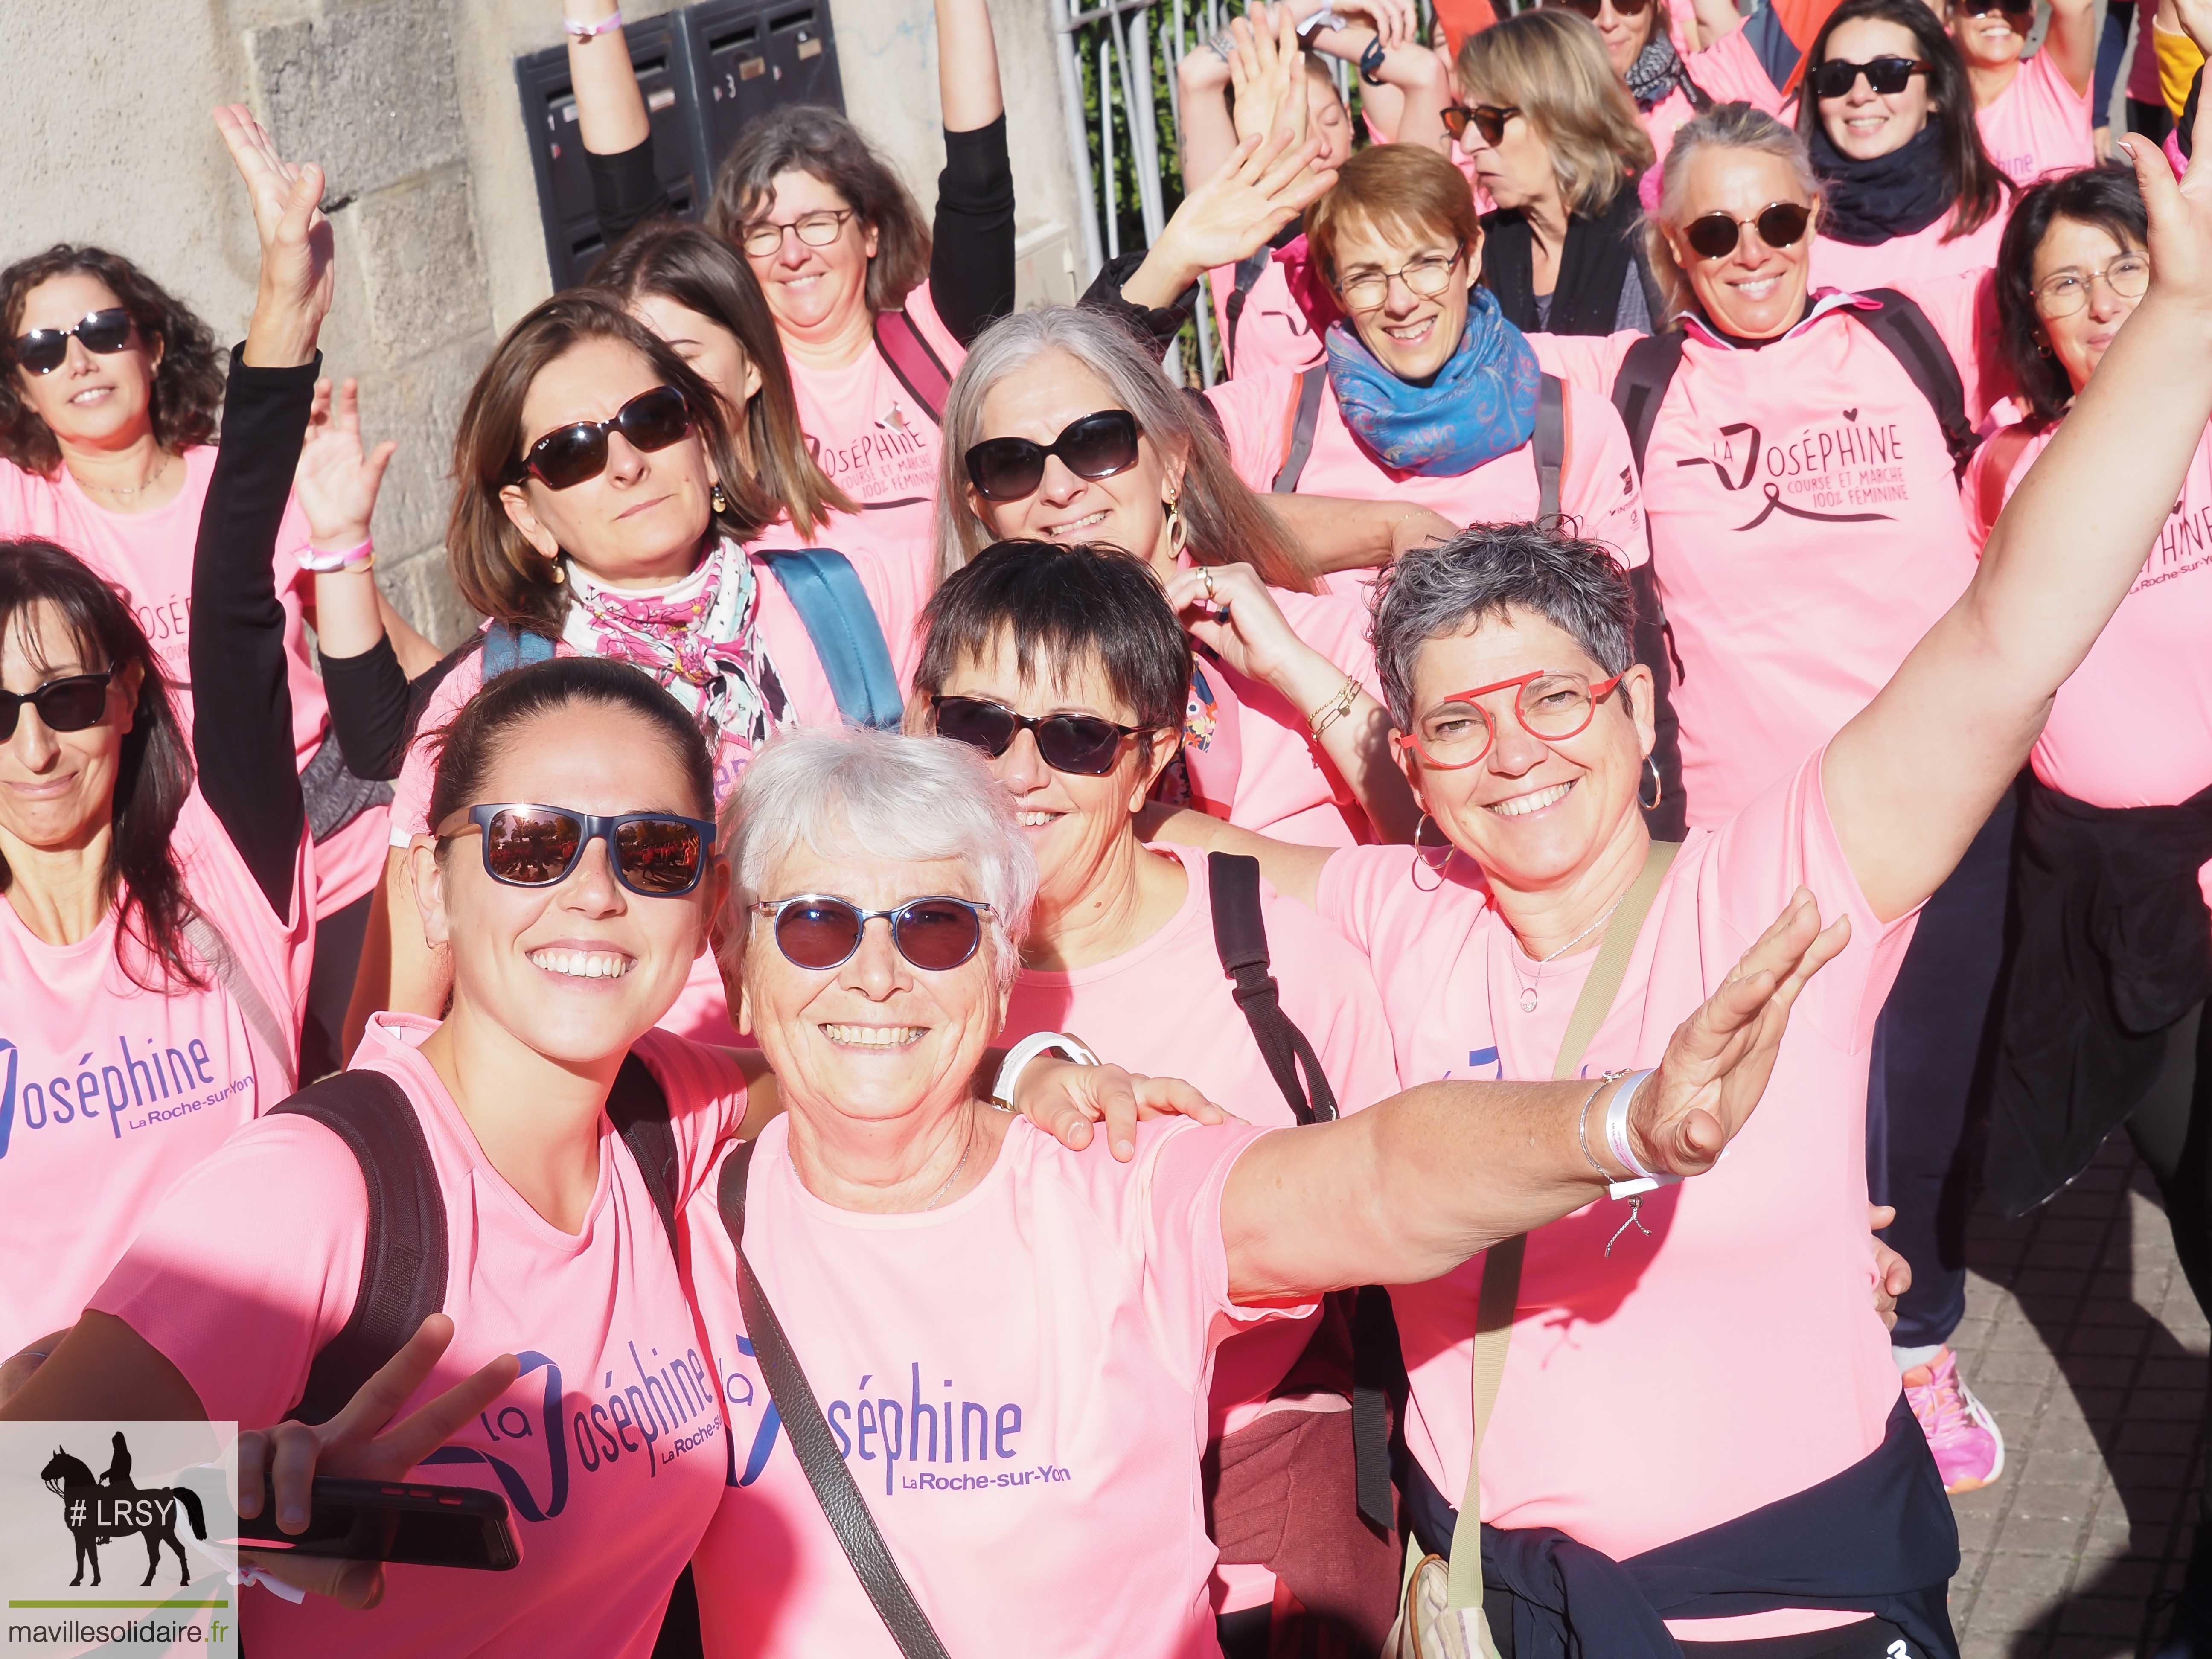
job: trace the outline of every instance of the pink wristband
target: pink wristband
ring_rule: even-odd
[[[373,538],[366,538],[354,548],[334,550],[318,550],[311,545],[300,550],[296,557],[301,568],[317,574],[360,572],[372,568],[374,562],[374,545]]]

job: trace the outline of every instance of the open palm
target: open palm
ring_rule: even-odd
[[[328,314],[335,295],[334,237],[320,206],[325,177],[313,163],[288,162],[281,156],[272,138],[244,104],[218,107],[214,116],[237,171],[247,187],[261,252],[258,305],[278,307],[318,324]]]
[[[354,546],[367,538],[381,483],[398,446],[391,440],[366,449],[361,433],[357,383],[349,378],[333,390],[327,380],[318,383],[313,412],[295,472],[295,490],[317,547],[329,550]]]

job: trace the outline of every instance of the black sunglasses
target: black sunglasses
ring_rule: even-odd
[[[17,337],[13,345],[17,361],[33,374],[43,376],[61,367],[66,357],[69,341],[73,337],[80,339],[88,352],[109,356],[126,349],[134,336],[134,326],[129,312],[122,307],[111,307],[91,313],[70,327],[33,330]]]
[[[483,868],[494,880],[512,886],[538,888],[558,884],[575,869],[590,842],[606,840],[616,878],[629,891],[645,896],[679,896],[692,891],[702,879],[717,830],[712,822],[652,811],[601,817],[534,803],[480,805],[468,810],[470,825],[482,831]],[[471,831],[459,829],[437,838],[447,842]]]
[[[989,905],[949,896],[918,896],[890,909],[867,911],[839,896],[803,894],[778,901],[760,901],[752,907],[756,913],[774,916],[774,935],[781,952],[794,965],[812,971],[827,971],[841,967],[858,951],[867,922],[878,918],[888,920],[896,949],[913,967],[929,972],[948,972],[966,963],[981,946],[982,916],[992,912]]]
[[[1095,716],[1059,714],[1039,717],[1023,715],[997,702],[967,696],[935,695],[929,699],[935,712],[938,735],[981,750],[994,758],[1005,755],[1021,730],[1031,731],[1044,763],[1058,772],[1103,777],[1112,770],[1121,740],[1157,728],[1124,726]]]
[[[1571,10],[1595,22],[1603,8],[1603,0],[1556,0],[1564,9]],[[1649,7],[1650,0],[1613,0],[1613,9],[1621,16],[1640,16]]]
[[[617,430],[638,452],[656,452],[677,443],[691,430],[691,419],[684,394],[674,387],[660,386],[636,395],[606,421],[583,421],[556,429],[533,442],[510,473],[507,483],[520,483],[526,476],[535,476],[550,489],[566,489],[601,474],[608,465],[608,433]]]
[[[2025,15],[2032,17],[2035,9],[2032,1],[2021,4],[2019,0],[1952,0],[1952,9],[1954,15],[1964,17],[1976,17],[2001,13],[2008,17]]]
[[[1139,429],[1134,416],[1125,410],[1097,411],[1070,422],[1048,447],[1014,436],[988,440],[968,449],[965,467],[976,491],[988,500],[1002,502],[1021,500],[1034,493],[1042,483],[1048,459],[1057,455],[1075,475],[1093,482],[1127,471],[1138,462]]]
[[[1860,75],[1863,73],[1872,91],[1878,94],[1893,94],[1904,91],[1912,76],[1928,72],[1932,66],[1925,60],[1896,56],[1884,56],[1863,63],[1832,58],[1820,64],[1808,77],[1816,98],[1834,100],[1849,94]]]
[[[1751,220],[1739,221],[1723,212],[1709,213],[1690,222],[1682,234],[1695,252],[1707,260],[1725,258],[1738,246],[1743,225],[1752,225],[1766,247],[1778,250],[1792,246],[1802,238],[1809,223],[1811,210],[1807,204],[1778,201],[1765,207]]]
[[[1486,145],[1494,148],[1502,143],[1506,126],[1512,118],[1522,112],[1517,106],[1467,106],[1454,104],[1442,111],[1442,118],[1453,140],[1462,143],[1468,125],[1474,125]]]
[[[13,738],[24,705],[34,707],[50,732],[66,732],[85,730],[99,723],[105,713],[107,688],[116,671],[112,667],[105,672],[70,676],[48,681],[30,692],[21,694],[0,690],[0,744]]]

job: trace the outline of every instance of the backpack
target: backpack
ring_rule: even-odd
[[[878,313],[873,331],[875,344],[897,380],[940,427],[952,375],[914,321],[902,309]]]
[[[1900,292],[1886,289],[1867,289],[1863,296],[1881,302],[1879,310],[1850,312],[1850,315],[1895,356],[1936,416],[1952,459],[1954,477],[1961,477],[1980,441],[1966,413],[1962,379],[1947,346],[1918,305]],[[1679,367],[1686,338],[1678,329],[1639,338],[1629,348],[1615,379],[1611,398],[1626,428],[1639,477],[1660,404]]]
[[[903,701],[882,626],[848,557],[831,549],[805,548],[759,554],[782,586],[806,629],[842,715],[850,724],[896,730],[903,717]],[[555,641],[534,631],[519,631],[495,621],[483,635],[482,675],[486,683],[514,668],[548,659],[555,653]]]
[[[1537,471],[1540,495],[1536,522],[1555,520],[1560,511],[1561,480],[1565,453],[1564,383],[1548,373],[1540,376],[1535,422],[1531,439],[1532,458]],[[1292,414],[1285,458],[1270,488],[1273,494],[1294,493],[1310,456],[1322,395],[1328,386],[1326,363],[1309,368],[1301,373],[1299,394]]]

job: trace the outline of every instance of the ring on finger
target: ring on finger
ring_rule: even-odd
[[[1215,602],[1217,599],[1215,579],[1210,568],[1201,566],[1200,571],[1202,585],[1209,602]]]

